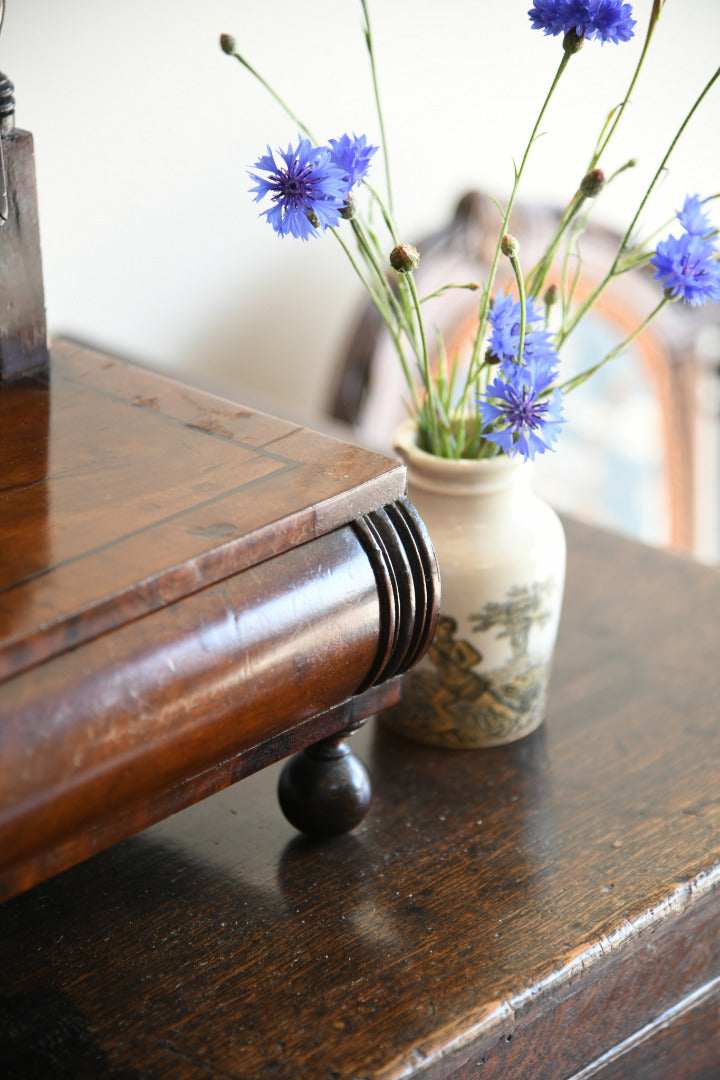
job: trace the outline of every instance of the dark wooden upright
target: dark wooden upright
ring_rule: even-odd
[[[170,380],[66,343],[54,346],[50,371],[0,383],[0,900],[271,762],[321,742],[320,748],[292,768],[293,783],[283,788],[283,805],[297,826],[309,832],[335,832],[354,826],[367,808],[368,783],[336,737],[399,695],[399,676],[427,648],[437,617],[438,581],[432,546],[405,493],[405,471],[397,462],[184,387]]]
[[[523,742],[487,751],[438,751],[401,741],[373,721],[353,740],[370,768],[375,794],[370,814],[355,832],[320,846],[298,836],[275,810],[275,765],[0,906],[0,1057],[13,1078],[120,1080],[570,1080],[716,1080],[720,1073],[720,573],[568,521],[569,573],[546,725]]]
[[[7,77],[0,72],[0,381],[13,378],[26,372],[47,366],[49,359],[46,331],[46,323],[33,138],[31,133],[14,128],[14,86]],[[4,2],[0,6],[0,28],[3,20],[4,7]]]

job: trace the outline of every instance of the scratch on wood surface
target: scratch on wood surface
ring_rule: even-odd
[[[242,1080],[238,1073],[228,1073],[218,1069],[207,1062],[176,1048],[169,1044],[162,1042],[154,1044],[163,1051],[181,1059],[189,1062],[206,1070],[210,1075],[219,1077],[225,1080]]]

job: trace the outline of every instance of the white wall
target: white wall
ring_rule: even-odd
[[[206,373],[311,408],[322,400],[327,374],[362,294],[332,237],[305,244],[277,238],[250,201],[246,169],[266,147],[295,139],[295,127],[235,60],[222,55],[217,43],[220,31],[232,32],[247,55],[322,139],[349,129],[378,138],[362,36],[360,0],[91,0],[9,0],[0,42],[0,67],[16,85],[17,123],[35,134],[48,316],[51,333],[67,333],[154,365]],[[526,0],[371,0],[401,229],[409,240],[445,218],[457,195],[474,184],[504,195],[511,181],[511,158],[520,154],[559,57],[560,43],[529,29]],[[620,224],[658,163],[668,136],[717,63],[720,52],[720,0],[667,0],[650,63],[607,168],[634,154],[641,166],[603,202],[608,220]],[[589,45],[573,60],[527,174],[524,197],[565,200],[583,168],[600,122],[611,105],[621,98],[642,34],[627,46]],[[720,86],[715,87],[704,111],[685,136],[652,211],[654,221],[668,217],[687,189],[707,194],[718,191]],[[644,24],[651,0],[637,0],[634,14]]]

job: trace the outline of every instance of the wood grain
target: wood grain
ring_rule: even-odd
[[[485,751],[438,751],[404,742],[375,723],[352,740],[369,768],[375,794],[370,814],[354,834],[320,846],[301,840],[276,813],[274,765],[0,907],[3,1054],[24,1063],[46,1046],[44,1077],[60,1076],[68,1060],[78,1076],[181,1080],[219,1076],[239,1080],[376,1080],[439,1079],[566,1080],[594,1076],[610,1080],[710,1080],[720,1069],[717,980],[720,976],[719,628],[720,576],[716,571],[568,521],[569,573],[547,721],[541,730],[518,744]]]
[[[427,648],[437,619],[439,574],[423,523],[404,497],[405,471],[397,462],[186,388],[172,381],[82,349],[59,345],[49,375],[25,377],[0,386],[0,532],[0,898],[4,898],[271,762],[334,735],[399,697],[396,678]]]
[[[0,442],[0,509],[4,539],[0,572],[0,678],[16,672],[343,525],[405,495],[405,474],[399,463],[184,387],[173,381],[62,342],[54,347],[51,379],[25,379],[1,389],[0,426],[9,435]]]

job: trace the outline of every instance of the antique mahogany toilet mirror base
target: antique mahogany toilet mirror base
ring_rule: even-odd
[[[398,462],[181,385],[167,378],[63,341],[48,350],[32,136],[16,128],[13,86],[4,75],[0,79],[0,295],[0,469],[3,475],[0,592],[0,901],[275,761],[290,757],[279,781],[279,803],[293,826],[314,837],[336,836],[358,825],[371,805],[368,772],[344,741],[368,716],[399,699],[402,673],[427,649],[436,625],[439,583],[433,549],[422,522],[406,498],[406,472]]]

